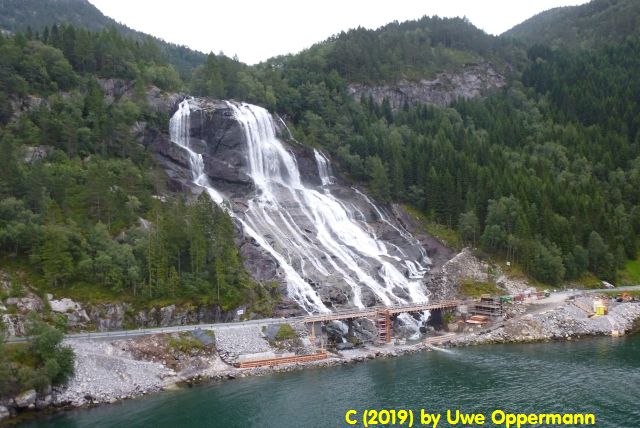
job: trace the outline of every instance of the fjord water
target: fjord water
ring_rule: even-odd
[[[228,102],[228,107],[243,129],[247,143],[246,154],[248,161],[247,173],[254,183],[256,191],[241,210],[228,210],[241,224],[245,233],[251,237],[278,262],[286,277],[288,295],[309,312],[329,312],[317,291],[317,287],[335,287],[339,282],[350,290],[349,305],[363,308],[362,289],[375,295],[378,302],[386,305],[427,300],[427,293],[421,281],[427,271],[428,258],[423,248],[408,232],[393,224],[382,211],[364,194],[354,189],[350,192],[377,217],[389,233],[404,243],[404,249],[377,236],[365,221],[365,215],[352,201],[340,199],[332,193],[333,179],[329,159],[317,150],[313,150],[321,186],[303,183],[295,156],[277,137],[273,116],[263,108],[249,104]],[[206,177],[202,155],[195,152],[191,144],[190,127],[190,114],[199,109],[197,101],[188,99],[182,102],[170,122],[171,140],[188,152],[193,183],[203,188],[220,205],[226,198]],[[415,322],[412,317],[405,317],[407,323]]]
[[[623,338],[597,338],[568,342],[521,345],[495,345],[456,349],[446,352],[425,352],[397,358],[377,360],[353,365],[303,370],[295,372],[232,380],[216,384],[204,385],[94,409],[72,411],[28,424],[30,427],[344,427],[344,412],[352,408],[360,411],[369,408],[421,409],[443,413],[450,409],[489,414],[496,409],[523,413],[586,412],[596,414],[596,426],[610,428],[636,428],[640,419],[640,336]],[[439,427],[451,426],[441,421]]]

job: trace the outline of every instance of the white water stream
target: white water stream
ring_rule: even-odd
[[[246,234],[250,236],[278,262],[286,277],[288,294],[306,310],[315,313],[330,312],[317,291],[323,287],[337,287],[347,296],[350,305],[363,308],[363,293],[373,293],[377,301],[385,305],[428,300],[421,280],[428,269],[421,263],[429,263],[422,247],[412,259],[397,245],[379,239],[365,221],[366,216],[354,203],[342,200],[332,194],[331,188],[334,183],[328,158],[316,150],[314,154],[322,186],[308,185],[302,182],[296,159],[276,136],[276,129],[271,114],[261,107],[227,102],[234,117],[242,126],[247,141],[248,173],[255,185],[255,195],[248,200],[248,208],[242,212],[227,211],[242,224]],[[212,186],[205,172],[202,156],[194,151],[190,143],[190,114],[198,108],[191,100],[184,100],[170,122],[171,140],[186,150],[189,155],[193,183],[205,189],[216,203],[221,204],[226,198]],[[391,223],[378,207],[363,194],[354,189],[356,196],[363,199],[363,206],[369,206],[385,226],[401,236],[415,251],[416,241],[410,234]]]

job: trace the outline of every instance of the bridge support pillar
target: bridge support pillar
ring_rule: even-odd
[[[388,310],[381,310],[376,312],[376,325],[378,332],[378,339],[379,343],[390,343],[392,338],[391,322],[390,315]]]

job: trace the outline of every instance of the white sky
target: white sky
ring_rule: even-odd
[[[297,52],[344,30],[357,27],[376,28],[395,20],[402,21],[419,18],[425,15],[438,15],[442,17],[466,16],[473,24],[491,34],[499,34],[537,13],[558,6],[584,4],[586,0],[337,0],[310,1],[300,0],[181,0],[177,1],[147,0],[88,0],[106,15],[134,29],[156,36],[173,43],[183,44],[205,53],[222,51],[229,56],[237,54],[241,61],[253,64],[277,55]]]

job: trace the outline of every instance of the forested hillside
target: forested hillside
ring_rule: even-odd
[[[207,82],[226,82],[225,95],[260,103],[286,116],[299,140],[324,147],[340,162],[341,170],[352,179],[364,183],[379,200],[403,202],[417,207],[433,220],[458,230],[463,240],[518,263],[535,278],[552,285],[582,277],[587,271],[614,282],[628,259],[635,260],[640,222],[638,203],[639,151],[637,81],[640,52],[637,38],[583,50],[534,45],[526,51],[518,44],[477,36],[476,30],[461,20],[424,19],[403,24],[393,24],[376,31],[359,29],[344,33],[295,56],[277,58],[259,66],[242,70],[240,80],[224,79],[223,67],[215,67],[210,60],[191,83],[194,91],[219,97],[220,92]],[[410,67],[406,57],[396,54],[419,33],[440,35],[423,41],[424,52],[434,52],[428,45],[434,39],[441,48],[464,47],[470,58],[481,53],[495,60],[511,57],[512,83],[506,90],[484,99],[462,100],[445,109],[429,106],[408,106],[395,113],[385,101],[379,105],[368,99],[352,100],[347,93],[347,85],[354,80],[391,81],[399,77],[398,71],[429,74],[428,68]],[[442,70],[450,64],[424,56],[424,62]],[[363,61],[371,67],[358,68]]]
[[[179,46],[131,29],[102,14],[98,9],[86,0],[3,0],[0,4],[0,29],[12,32],[42,32],[45,28],[65,24],[95,32],[113,28],[121,35],[146,45],[153,44],[155,50],[160,50],[166,57],[169,63],[173,65],[183,78],[188,78],[194,68],[203,63],[205,59],[204,54],[184,46]]]
[[[504,33],[502,37],[514,38],[530,44],[545,44],[552,47],[583,48],[601,47],[606,44],[624,42],[629,36],[638,36],[640,27],[640,3],[635,0],[594,0],[580,6],[555,8],[541,13],[527,20]]]
[[[640,72],[640,43],[637,38],[611,37],[597,46],[581,49],[545,40],[526,49],[524,42],[488,36],[462,19],[434,18],[390,24],[377,30],[357,29],[341,33],[298,54],[275,58],[252,67],[221,55],[210,55],[190,73],[177,73],[175,58],[153,39],[123,36],[115,27],[94,32],[80,27],[34,23],[32,29],[0,37],[0,151],[0,256],[7,262],[29,271],[43,290],[63,290],[145,300],[187,298],[208,299],[226,308],[263,298],[261,289],[250,281],[233,241],[233,227],[229,217],[204,197],[189,204],[179,196],[165,198],[164,176],[134,136],[135,125],[141,122],[166,131],[168,118],[149,108],[145,95],[150,86],[219,98],[234,98],[260,104],[283,116],[297,140],[330,152],[344,177],[365,186],[380,202],[400,202],[413,206],[434,221],[457,231],[465,243],[478,246],[491,255],[513,261],[538,280],[551,284],[578,279],[589,272],[603,279],[618,281],[627,261],[636,259],[640,226],[640,117],[637,76]],[[416,79],[479,61],[491,61],[509,76],[509,87],[489,97],[458,101],[446,108],[416,104],[393,112],[388,103],[351,99],[347,89],[352,82],[392,82],[400,78]],[[101,79],[118,78],[132,83],[132,96],[108,99],[100,85]],[[631,3],[594,1],[584,22]],[[4,23],[13,15],[14,30],[21,15],[2,12]],[[38,2],[56,10],[67,2]],[[612,29],[593,27],[593,38]]]
[[[234,230],[230,218],[205,196],[187,205],[180,194],[169,198],[163,173],[135,137],[136,123],[166,130],[169,118],[151,109],[146,100],[147,89],[151,84],[168,91],[180,89],[184,83],[155,43],[150,40],[144,44],[125,38],[112,29],[96,33],[70,26],[54,26],[37,35],[31,33],[0,37],[1,90],[0,169],[0,255],[5,262],[29,271],[35,284],[44,290],[88,297],[99,296],[145,302],[160,298],[205,300],[227,309],[256,299],[253,285],[243,267],[234,240]],[[107,79],[120,79],[131,84],[133,95],[114,99],[107,97],[100,84]]]

